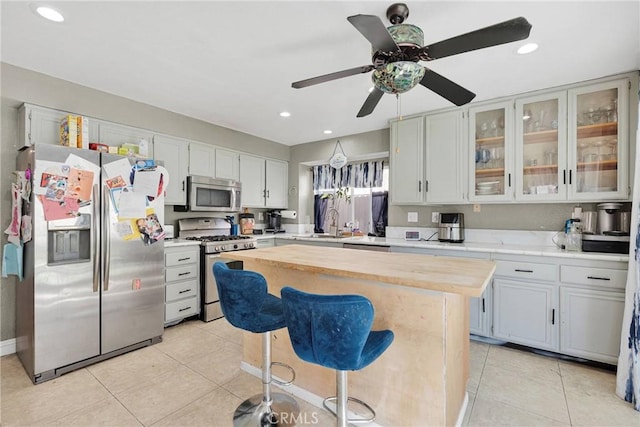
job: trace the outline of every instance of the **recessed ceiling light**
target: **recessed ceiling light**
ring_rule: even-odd
[[[282,111],[279,115],[282,117],[290,117],[291,115],[290,113],[286,111]]]
[[[323,133],[326,134],[332,134],[332,130],[324,130]]]
[[[533,52],[538,49],[538,44],[534,43],[528,43],[518,48],[517,53],[520,54],[527,54]]]
[[[58,11],[48,6],[41,5],[36,7],[36,12],[42,17],[51,21],[58,22],[63,22],[64,18],[62,14]]]

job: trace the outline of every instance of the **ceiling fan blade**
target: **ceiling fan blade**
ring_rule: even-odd
[[[292,88],[302,88],[326,82],[350,76],[358,74],[365,73],[369,72],[374,69],[374,65],[366,65],[368,66],[363,66],[336,72],[316,77],[307,79],[292,83]]]
[[[523,17],[519,17],[510,20],[445,40],[432,44],[423,48],[427,55],[429,60],[441,58],[457,54],[480,49],[511,42],[528,38],[532,27],[530,23]]]
[[[358,118],[366,116],[372,113],[384,93],[380,90],[374,87],[372,92],[370,93],[357,115]]]
[[[460,106],[469,103],[476,95],[459,85],[442,76],[430,69],[426,69],[425,74],[420,83],[422,85],[448,100],[454,104]]]
[[[374,51],[381,50],[387,52],[400,50],[398,46],[379,17],[374,15],[363,15],[359,14],[347,18],[350,23],[371,43]]]

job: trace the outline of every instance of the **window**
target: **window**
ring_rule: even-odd
[[[314,206],[315,232],[329,232],[335,212],[330,209],[336,209],[338,226],[342,231],[357,231],[368,234],[383,236],[387,221],[388,177],[388,166],[384,165],[382,172],[382,185],[378,187],[360,187],[350,186],[331,188],[319,188],[314,181],[314,189],[315,201]],[[347,195],[348,200],[342,195]]]

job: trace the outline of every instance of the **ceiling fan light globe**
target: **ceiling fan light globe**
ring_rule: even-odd
[[[372,75],[373,82],[376,88],[385,93],[394,94],[398,94],[406,92],[420,83],[425,73],[425,68],[416,62],[406,61],[391,62],[382,67],[375,69]]]
[[[424,36],[423,32],[419,27],[409,24],[401,24],[395,25],[386,28],[398,46],[408,46],[422,47],[424,43]]]

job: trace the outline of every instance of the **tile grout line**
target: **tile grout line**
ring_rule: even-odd
[[[564,381],[564,376],[562,370],[561,364],[558,361],[558,373],[559,371],[562,386],[564,398],[565,398],[565,404],[567,409],[567,413],[569,418],[569,425],[573,425],[571,414],[568,403],[567,394]]]

